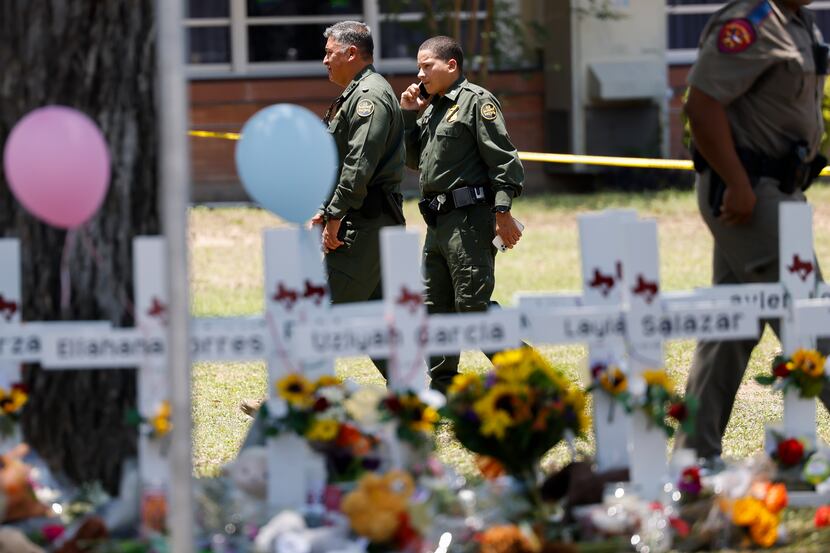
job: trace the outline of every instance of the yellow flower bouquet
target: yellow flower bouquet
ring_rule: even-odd
[[[783,390],[792,389],[797,390],[801,398],[806,399],[818,397],[828,382],[828,376],[825,368],[826,358],[819,352],[815,350],[799,349],[790,356],[779,355],[773,361],[771,374],[755,376],[755,380],[762,385],[771,386]]]
[[[684,398],[675,392],[673,382],[663,369],[642,371],[642,375],[631,377],[618,366],[599,363],[591,367],[592,384],[588,388],[589,392],[607,394],[628,413],[632,413],[636,409],[641,410],[652,423],[671,437],[675,431],[672,421],[676,422],[686,433],[694,433],[693,423],[697,405],[695,398],[688,396]]]
[[[580,435],[587,426],[585,420],[585,395],[531,347],[500,352],[492,359],[496,369],[490,374],[461,374],[454,379],[448,390],[447,404],[441,410],[442,414],[453,423],[454,433],[462,445],[474,452],[498,460],[508,473],[523,480],[534,474],[541,457],[568,434]]]
[[[300,374],[287,374],[275,383],[278,401],[264,403],[258,416],[265,418],[266,435],[275,436],[285,433],[292,433],[305,439],[311,447],[325,458],[330,482],[352,482],[365,472],[377,469],[381,464],[378,438],[362,430],[349,414],[345,406],[348,400],[348,393],[341,381],[334,376],[323,376],[313,382]]]

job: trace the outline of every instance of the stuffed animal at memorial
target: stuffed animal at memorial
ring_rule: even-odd
[[[12,522],[45,516],[50,512],[47,507],[38,502],[33,490],[30,480],[31,467],[22,461],[23,457],[28,453],[29,449],[26,444],[20,444],[6,454],[0,456],[0,489],[5,496],[6,507],[2,522]]]

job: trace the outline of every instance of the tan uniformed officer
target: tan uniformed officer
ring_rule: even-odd
[[[333,303],[359,302],[381,298],[379,232],[383,226],[403,225],[402,199],[399,188],[404,168],[403,120],[396,95],[386,80],[373,67],[373,40],[368,25],[346,20],[329,27],[323,35],[327,38],[324,61],[331,81],[345,88],[326,114],[326,121],[337,145],[340,161],[339,176],[331,196],[312,223],[324,225],[322,239],[325,250],[330,292]],[[385,377],[385,363],[376,359],[376,364]]]
[[[524,176],[523,168],[507,132],[499,103],[490,92],[467,81],[463,75],[463,53],[456,40],[439,35],[424,42],[418,52],[418,77],[429,95],[428,99],[419,96],[419,84],[412,84],[400,95],[406,129],[406,165],[420,170],[421,209],[428,226],[423,255],[423,271],[425,282],[425,302],[430,313],[485,311],[488,307],[494,287],[495,249],[491,242],[497,233],[508,248],[512,248],[522,235],[510,214],[512,198],[521,193]],[[433,388],[443,391],[457,372],[459,356],[448,356],[431,360],[430,374]]]
[[[778,207],[781,202],[806,202],[803,192],[810,180],[801,176],[820,169],[826,160],[816,157],[823,130],[821,102],[828,55],[811,13],[803,8],[811,0],[734,0],[712,16],[702,35],[699,56],[689,76],[690,94],[685,108],[690,122],[699,173],[696,185],[700,211],[714,238],[713,285],[779,281]],[[700,342],[697,347],[686,391],[700,400],[695,435],[679,435],[676,446],[695,448],[700,456],[718,462],[722,438],[751,353],[758,340],[722,342]],[[821,399],[827,406],[830,393],[824,392]]]

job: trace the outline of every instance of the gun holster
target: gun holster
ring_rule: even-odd
[[[425,198],[418,202],[418,207],[427,226],[431,227],[435,227],[437,224],[437,220],[438,212],[434,210],[430,207],[430,203],[434,200]]]
[[[789,194],[794,193],[798,189],[805,191],[810,187],[812,183],[819,175],[827,163],[827,158],[818,153],[812,160],[807,161],[809,150],[806,142],[801,141],[793,144],[788,154],[784,159],[784,169],[779,188],[782,193]]]

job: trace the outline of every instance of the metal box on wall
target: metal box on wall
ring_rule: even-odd
[[[668,129],[666,55],[667,30],[664,1],[660,0],[609,0],[610,14],[592,12],[586,0],[566,0],[545,3],[547,37],[545,47],[545,96],[547,151],[581,154],[658,157],[668,155]]]

